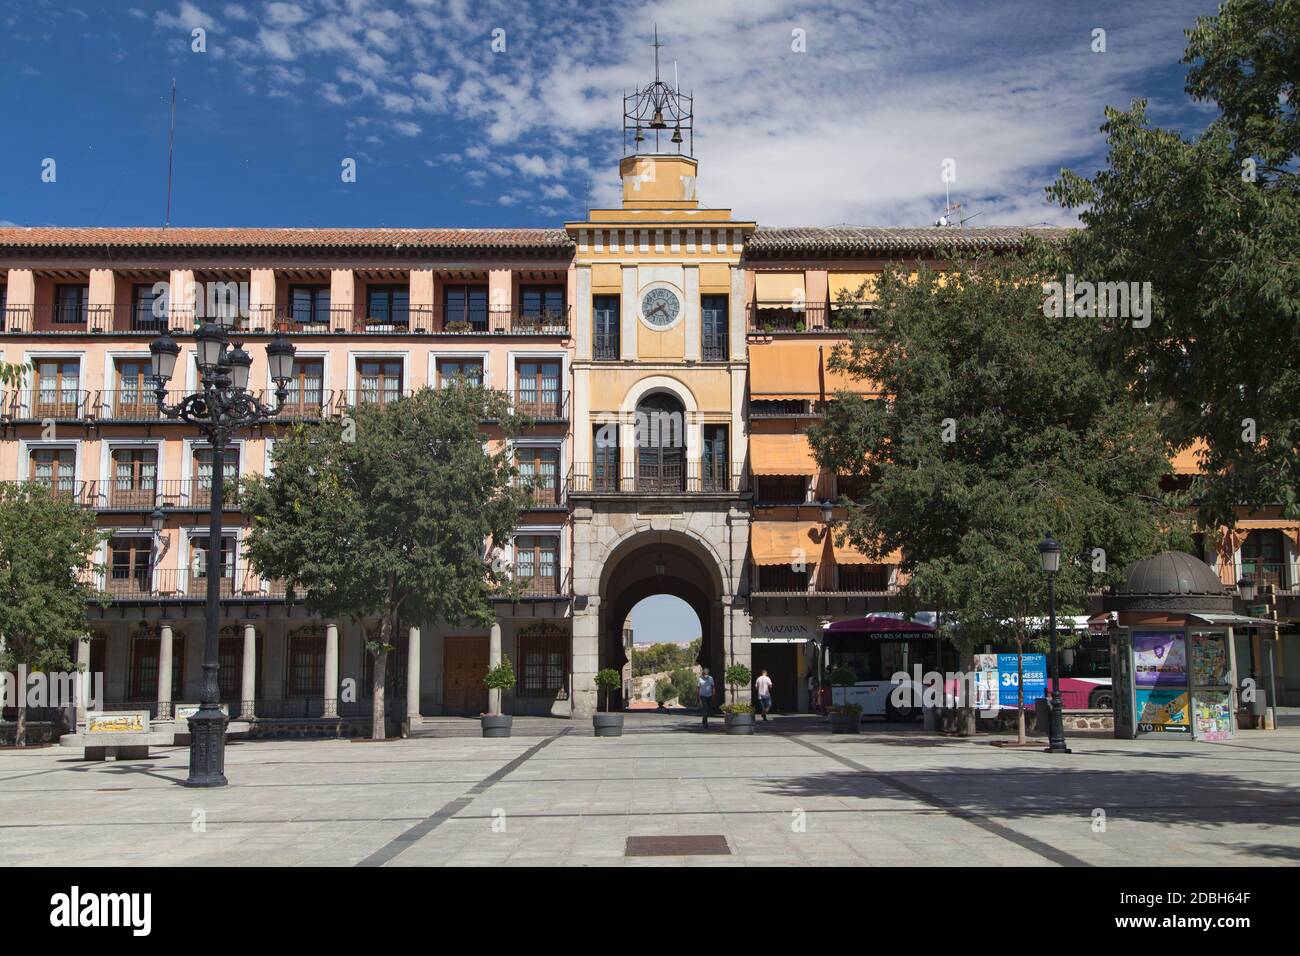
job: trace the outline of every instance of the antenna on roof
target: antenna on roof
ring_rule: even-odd
[[[176,84],[173,76],[171,87],[171,102],[168,153],[168,170],[166,208],[164,228],[168,228],[170,224],[170,215],[172,188],[174,141],[176,95]]]
[[[951,227],[960,228],[972,219],[981,214],[977,212],[963,218],[961,214],[962,204],[951,202],[949,183],[945,180],[945,205],[943,213],[933,224],[937,227]]]

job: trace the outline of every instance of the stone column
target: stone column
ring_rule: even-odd
[[[502,637],[501,626],[498,621],[494,621],[490,627],[489,646],[489,667],[494,668],[501,662],[502,652]],[[489,692],[489,713],[494,714],[502,713],[501,705],[502,701],[502,691],[492,688]]]
[[[241,697],[240,720],[250,720],[255,718],[255,702],[257,694],[256,679],[256,631],[253,622],[246,622],[244,626],[241,683]]]
[[[592,595],[587,598],[587,606],[584,611],[576,612],[573,617],[572,660],[572,690],[571,713],[574,718],[588,718],[595,714],[597,707],[597,694],[594,677],[598,667],[600,649],[599,614],[600,597]]]
[[[325,625],[325,707],[324,714],[326,718],[333,718],[338,717],[338,624],[332,621]]]
[[[420,650],[421,632],[419,627],[411,626],[408,632],[408,646],[406,702],[406,711],[408,722],[414,724],[421,721],[420,704],[420,692],[421,688],[420,673],[421,669]]]
[[[170,624],[160,623],[159,630],[158,680],[157,701],[157,720],[167,720],[172,717],[173,632]]]
[[[85,725],[88,709],[88,698],[94,683],[94,676],[90,670],[90,634],[84,634],[77,640],[76,653],[77,672],[75,725],[80,726]]]

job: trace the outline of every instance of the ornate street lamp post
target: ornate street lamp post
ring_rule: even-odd
[[[276,405],[268,406],[247,390],[252,359],[239,342],[228,348],[228,330],[235,316],[222,314],[219,323],[207,322],[195,333],[197,367],[201,377],[201,390],[183,397],[176,405],[165,404],[165,389],[173,374],[180,347],[167,332],[151,343],[152,373],[159,414],[197,426],[209,440],[212,451],[210,518],[206,565],[206,604],[202,690],[199,711],[188,720],[191,739],[188,787],[224,787],[224,744],[227,719],[219,707],[218,661],[219,647],[220,589],[222,570],[221,532],[224,484],[224,450],[233,432],[250,426],[264,424],[276,417],[286,401],[295,348],[279,334],[266,346],[271,375],[276,387]]]
[[[1041,566],[1047,577],[1049,612],[1049,643],[1050,649],[1052,690],[1049,746],[1045,752],[1052,753],[1070,753],[1064,737],[1060,676],[1059,655],[1057,643],[1055,604],[1054,599],[1054,578],[1059,569],[1061,546],[1050,534],[1039,545]]]

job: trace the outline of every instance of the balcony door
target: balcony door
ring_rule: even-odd
[[[61,418],[76,417],[79,411],[81,397],[78,359],[37,359],[36,364],[37,391],[35,405],[36,418],[50,417]]]
[[[60,449],[37,448],[30,452],[29,478],[33,483],[42,484],[58,495],[71,495],[75,489],[75,452],[72,448]]]
[[[517,404],[515,409],[521,414],[536,417],[555,418],[560,416],[560,361],[522,361],[518,363],[516,373]]]
[[[363,403],[384,404],[398,400],[402,393],[403,363],[399,360],[363,359],[358,361],[358,400]]]
[[[593,357],[597,360],[617,360],[620,356],[620,302],[618,296],[603,295],[593,297]]]
[[[115,449],[112,454],[112,484],[110,489],[109,506],[115,508],[138,508],[151,510],[154,506],[157,487],[157,449],[130,448],[126,449]]]
[[[684,490],[685,470],[685,414],[683,405],[671,395],[659,393],[645,398],[638,404],[636,418],[637,490],[641,492],[675,492]]]
[[[1278,588],[1284,588],[1288,585],[1285,565],[1282,532],[1277,530],[1254,530],[1249,532],[1241,548],[1241,560],[1242,576],[1259,584],[1270,584]]]
[[[146,595],[152,591],[151,578],[152,540],[146,537],[112,538],[108,544],[109,560],[109,572],[107,589],[110,593]]]
[[[116,361],[117,383],[116,401],[114,403],[114,417],[130,419],[153,419],[158,417],[156,398],[152,377],[151,362],[147,359],[120,359]]]

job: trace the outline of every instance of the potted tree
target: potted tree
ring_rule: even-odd
[[[501,692],[497,695],[490,694],[489,710],[494,711],[494,705],[499,706],[499,701],[503,700],[503,692],[514,685],[516,680],[512,666],[507,656],[503,655],[500,663],[488,670],[484,682],[490,691]],[[481,732],[483,737],[511,737],[512,716],[489,711],[481,716]]]
[[[594,736],[621,736],[623,731],[623,713],[608,713],[609,695],[621,687],[622,680],[618,671],[607,667],[595,674],[595,681],[598,691],[604,691],[605,712],[599,712],[593,715]]]
[[[837,704],[833,703],[829,710],[831,725],[832,734],[859,734],[862,709],[860,704],[845,702]],[[849,687],[856,683],[856,673],[846,665],[839,665],[830,672],[829,679],[833,687]]]
[[[727,734],[742,735],[752,735],[754,731],[754,708],[751,702],[729,702],[723,705],[724,719]],[[734,701],[738,694],[738,687],[749,688],[752,678],[749,668],[741,664],[733,664],[726,668],[724,675],[725,682],[731,690],[731,696]]]

